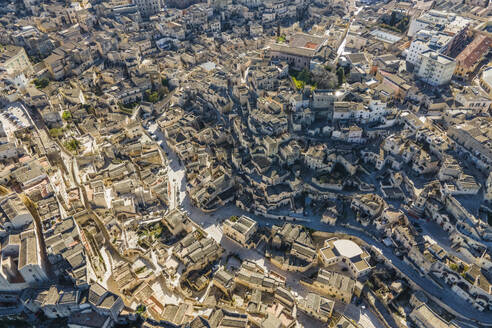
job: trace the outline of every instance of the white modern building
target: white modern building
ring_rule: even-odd
[[[348,269],[355,278],[358,278],[366,274],[372,269],[368,262],[370,258],[369,254],[353,241],[345,239],[332,238],[325,241],[325,246],[319,250],[319,257],[324,266],[327,267],[337,264],[341,264]]]
[[[420,63],[421,63],[421,59],[420,55],[424,52],[428,50],[433,50],[439,53],[445,53],[447,49],[453,38],[447,34],[432,30],[423,30],[417,33],[408,50],[407,54],[406,61],[414,65],[417,70]]]
[[[416,70],[416,74],[418,78],[427,83],[434,86],[438,86],[443,85],[449,83],[455,70],[456,66],[455,60],[451,58],[431,50],[428,50],[420,54],[421,61],[418,70]]]
[[[412,18],[409,26],[408,35],[410,37],[416,36],[416,40],[422,38],[421,32],[428,35],[430,30],[432,35],[426,42],[433,51],[439,52],[445,55],[456,56],[461,50],[466,43],[469,28],[471,21],[468,19],[457,15],[453,13],[444,12],[435,10],[429,10],[417,18]],[[416,43],[414,48],[410,47],[409,52],[413,52],[417,51],[424,52],[425,49],[417,50],[424,45]],[[418,56],[410,56],[410,62],[413,58],[418,61]]]
[[[426,29],[431,30],[435,30],[439,28],[443,28],[447,30],[460,32],[460,30],[464,29],[470,24],[470,20],[457,15],[453,13],[449,13],[436,10],[430,10],[425,12],[419,17],[411,19],[408,32],[408,36],[412,37],[422,30]]]

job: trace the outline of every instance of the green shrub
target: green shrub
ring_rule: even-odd
[[[285,43],[286,41],[286,36],[284,35],[282,35],[277,38],[277,43]]]
[[[145,95],[145,100],[152,103],[156,103],[160,100],[160,96],[158,92],[156,91],[154,91],[146,90]]]
[[[72,115],[71,112],[68,111],[64,111],[62,114],[62,119],[66,121],[68,121],[72,119]]]
[[[146,307],[143,305],[141,304],[137,306],[136,311],[137,314],[141,314],[145,312],[146,311]]]
[[[80,141],[79,141],[75,139],[71,139],[70,141],[65,142],[65,146],[68,150],[72,151],[76,151],[80,149]]]
[[[55,138],[59,137],[63,135],[63,130],[60,128],[53,128],[49,130],[49,133],[51,137],[55,137]]]
[[[49,80],[47,78],[43,78],[41,79],[34,79],[33,83],[37,89],[42,89],[48,86],[49,84]]]

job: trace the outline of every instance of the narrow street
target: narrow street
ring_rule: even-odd
[[[169,200],[171,209],[179,206],[185,197],[186,193],[185,172],[184,166],[179,163],[179,160],[175,153],[170,149],[165,141],[164,136],[156,123],[149,125],[147,130],[151,135],[155,135],[157,138],[156,142],[159,144],[166,154],[168,161],[168,180],[170,184],[169,192],[170,190]]]
[[[345,47],[350,28],[355,20],[355,18],[363,8],[363,6],[361,6],[359,7],[354,4],[355,11],[353,15],[350,20],[350,22],[347,27],[345,33],[344,37],[338,49],[337,50],[337,56],[334,62],[336,63],[337,62],[339,57],[344,54]]]

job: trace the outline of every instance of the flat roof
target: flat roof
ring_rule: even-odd
[[[422,51],[421,56],[425,56],[430,58],[442,64],[448,64],[454,61],[454,59],[436,52],[432,50],[427,50],[423,52]]]
[[[380,41],[385,42],[392,44],[397,42],[401,40],[403,38],[398,35],[396,35],[380,29],[376,29],[368,33],[376,39]]]
[[[362,259],[358,261],[354,263],[354,264],[358,271],[363,271],[371,267],[369,265],[366,261]]]
[[[346,239],[340,239],[335,241],[334,240],[333,244],[336,249],[339,253],[340,255],[348,258],[352,258],[361,255],[363,252],[361,248],[354,242]]]
[[[483,71],[482,76],[482,80],[490,86],[492,86],[492,66],[490,66]]]
[[[327,260],[331,259],[335,257],[337,257],[336,256],[332,250],[330,246],[323,248],[320,250],[321,252]]]
[[[307,57],[312,57],[314,56],[316,51],[314,49],[310,48],[295,47],[293,46],[281,44],[275,44],[277,43],[270,45],[270,49],[271,51],[284,53],[292,55]]]

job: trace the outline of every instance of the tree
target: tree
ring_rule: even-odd
[[[37,89],[42,89],[48,86],[49,84],[49,80],[45,78],[41,78],[43,79],[34,79],[34,81],[33,82]]]
[[[344,67],[340,67],[337,69],[338,85],[342,85],[345,81],[345,72],[343,68]]]
[[[336,66],[334,64],[328,63],[323,67],[328,71],[331,72],[335,72],[336,70]]]
[[[137,306],[136,311],[137,314],[141,314],[145,312],[146,311],[146,307],[143,305],[141,304]]]
[[[58,128],[53,128],[49,130],[49,133],[51,137],[59,137],[63,135],[63,133],[62,129]]]
[[[337,76],[332,72],[322,67],[318,66],[312,70],[312,76],[311,80],[318,88],[323,89],[333,89],[336,87],[337,83]]]
[[[304,69],[298,74],[297,79],[306,83],[307,84],[309,84],[311,78],[311,74],[310,73],[307,69]]]
[[[292,79],[294,83],[297,90],[303,90],[305,86],[305,83],[302,81],[298,80],[293,76],[292,75]]]
[[[157,91],[153,91],[153,92],[149,90],[146,90],[145,95],[145,99],[150,102],[155,103],[157,103],[158,102],[160,97],[158,92]]]
[[[68,121],[72,119],[72,117],[71,112],[67,111],[64,111],[62,114],[62,119],[66,121]]]
[[[71,151],[78,151],[76,150],[80,149],[80,141],[79,141],[76,139],[71,139],[71,140],[66,142],[65,145],[66,148]]]

